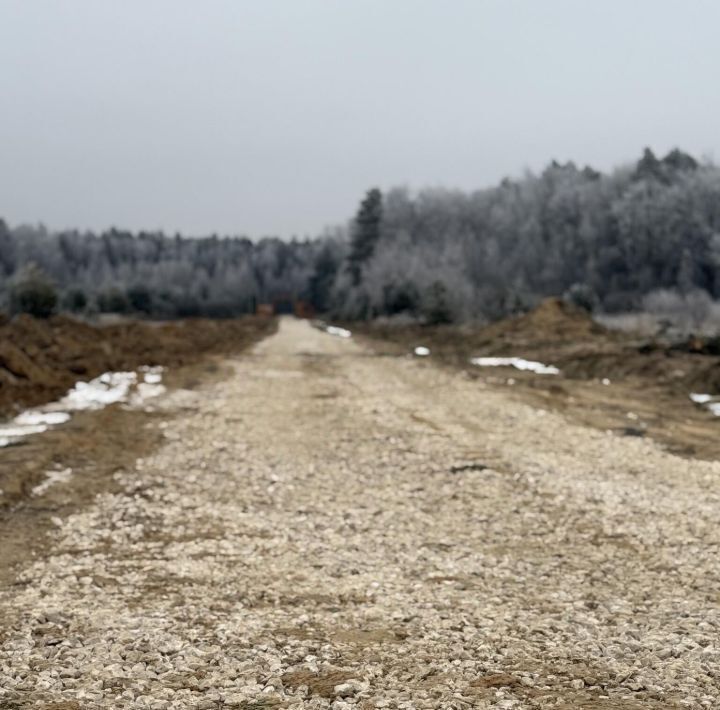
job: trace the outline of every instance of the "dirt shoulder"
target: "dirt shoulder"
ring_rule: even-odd
[[[118,492],[117,474],[135,466],[136,461],[148,455],[164,441],[164,426],[183,409],[183,394],[199,390],[230,375],[224,357],[242,352],[277,329],[275,320],[249,318],[229,321],[204,321],[165,325],[129,324],[102,329],[89,329],[86,325],[62,321],[44,323],[22,320],[15,332],[31,330],[36,336],[23,338],[12,345],[29,355],[45,379],[39,380],[31,374],[26,380],[4,390],[5,397],[16,396],[26,404],[39,404],[62,394],[80,374],[68,368],[68,363],[82,363],[85,379],[110,369],[132,369],[145,364],[166,366],[164,382],[168,389],[170,405],[158,407],[151,405],[131,409],[123,405],[111,405],[99,411],[76,412],[68,423],[0,449],[0,588],[15,581],[19,570],[43,554],[54,535],[59,521],[89,505],[98,494],[112,495]],[[77,349],[53,360],[57,348],[67,342],[70,332],[73,338],[88,333],[87,349],[77,340]],[[33,493],[50,475],[71,472],[61,485],[50,485],[40,496]]]
[[[55,316],[47,320],[39,320],[25,314],[0,324],[0,415],[8,416],[24,408],[51,401],[61,396],[79,380],[88,380],[108,371],[132,370],[144,365],[174,367],[192,364],[203,356],[236,353],[259,339],[274,332],[277,326],[273,319],[250,316],[244,318],[224,320],[192,319],[171,322],[129,321],[112,325],[96,326],[65,316]]]
[[[720,394],[720,356],[708,354],[704,343],[698,339],[675,344],[610,330],[594,322],[586,313],[551,298],[533,312],[486,326],[405,326],[369,324],[350,324],[354,334],[380,354],[409,356],[415,347],[422,345],[430,348],[432,361],[464,372],[466,377],[502,390],[514,398],[564,415],[571,421],[628,436],[653,438],[675,454],[712,460],[720,458],[720,419],[689,399],[690,392]],[[479,367],[469,364],[472,357],[523,357],[559,367],[561,376],[538,375],[513,368]]]

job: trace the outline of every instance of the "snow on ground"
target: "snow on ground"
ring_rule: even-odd
[[[551,374],[556,375],[561,372],[557,367],[550,365],[546,365],[540,362],[527,360],[517,357],[478,357],[470,359],[471,364],[484,367],[513,367],[520,370],[533,372],[537,374]]]
[[[73,411],[98,410],[115,403],[127,403],[133,407],[140,407],[148,400],[159,396],[167,390],[161,383],[163,367],[144,367],[139,370],[143,375],[143,381],[139,382],[137,372],[107,372],[88,382],[79,382],[58,401],[37,408],[26,410],[10,421],[0,425],[0,448],[13,444],[27,436],[44,432],[50,428],[70,421]]]
[[[689,396],[692,401],[698,404],[706,404],[712,400],[712,396],[708,394],[691,393]]]
[[[720,416],[720,403],[719,398],[709,394],[701,393],[692,393],[688,396],[695,404],[703,405],[715,416]]]
[[[79,382],[58,403],[60,407],[65,407],[71,410],[78,410],[99,409],[110,404],[126,401],[131,387],[137,383],[137,372],[108,372],[88,382]]]
[[[326,326],[325,331],[326,332],[331,335],[343,338],[350,338],[352,334],[349,330],[340,327],[334,326]]]

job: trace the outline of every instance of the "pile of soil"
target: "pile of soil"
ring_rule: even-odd
[[[562,343],[574,345],[581,343],[594,343],[613,338],[613,333],[593,320],[588,312],[558,298],[552,298],[544,301],[535,309],[526,313],[499,321],[483,328],[481,333],[488,343],[499,342],[512,342],[518,345],[526,344],[537,348],[546,343],[555,346]]]
[[[193,319],[179,322],[159,323],[131,321],[105,326],[96,326],[65,316],[57,316],[42,321],[28,315],[22,315],[0,323],[0,416],[8,416],[21,409],[58,399],[79,380],[88,380],[108,371],[132,370],[144,365],[160,365],[172,367],[189,364],[204,355],[236,352],[274,331],[277,323],[272,319],[251,316],[230,320]]]
[[[594,321],[590,314],[559,299],[548,299],[530,312],[481,327],[472,325],[454,326],[436,326],[379,324],[353,325],[356,332],[381,340],[388,346],[407,350],[418,345],[426,345],[438,359],[459,366],[467,366],[470,357],[487,356],[523,357],[559,367],[565,377],[576,379],[651,379],[654,384],[664,384],[685,395],[691,391],[720,394],[720,360],[711,341],[700,341],[696,338],[684,343],[648,339],[642,335],[610,330]]]
[[[458,359],[465,363],[470,356],[518,356],[527,357],[543,352],[555,354],[562,350],[569,349],[574,353],[580,348],[590,348],[594,350],[619,341],[623,336],[610,331],[594,321],[588,313],[559,299],[548,299],[532,311],[483,326],[473,324],[430,326],[418,324],[400,325],[391,322],[356,324],[352,326],[356,332],[407,346],[413,344],[430,346],[434,353],[446,359]]]

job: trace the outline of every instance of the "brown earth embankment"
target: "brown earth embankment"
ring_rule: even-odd
[[[107,371],[131,370],[144,365],[173,367],[190,364],[205,355],[237,352],[275,331],[275,320],[252,316],[229,320],[195,319],[164,323],[131,321],[110,325],[96,326],[65,316],[56,316],[46,320],[39,320],[26,315],[22,315],[0,324],[0,416],[8,416],[23,408],[51,401],[61,396],[79,380],[88,380]]]
[[[352,332],[382,341],[390,351],[404,352],[419,344],[429,347],[435,357],[448,363],[466,366],[470,357],[491,356],[523,357],[559,367],[566,378],[583,380],[608,378],[612,380],[649,379],[684,394],[690,391],[720,394],[720,357],[712,346],[714,342],[692,337],[683,342],[670,342],[631,333],[610,330],[595,322],[589,314],[558,299],[548,299],[532,311],[482,327],[471,325],[453,326],[398,325],[386,323],[351,324]]]

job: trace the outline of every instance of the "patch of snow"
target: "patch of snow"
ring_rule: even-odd
[[[556,375],[561,372],[557,367],[516,357],[479,357],[470,359],[471,364],[483,367],[514,367],[520,370],[533,372],[537,374],[551,374]]]
[[[32,495],[37,496],[44,494],[53,484],[65,482],[72,476],[72,468],[67,468],[62,470],[50,471],[46,473],[46,480],[32,489]]]
[[[45,425],[50,426],[62,424],[68,421],[71,417],[70,412],[60,411],[27,410],[19,415],[13,420],[15,424],[23,426]]]
[[[130,406],[142,406],[146,400],[162,395],[167,389],[161,384],[163,367],[144,367],[139,370],[144,373],[142,382],[138,382],[138,375],[134,372],[107,372],[88,382],[79,382],[62,398],[56,402],[38,408],[26,410],[9,422],[0,426],[0,448],[13,444],[27,436],[44,432],[53,427],[70,421],[72,411],[97,410],[114,403],[129,402]]]
[[[715,416],[720,416],[720,401],[718,401],[718,397],[704,393],[690,393],[689,398],[695,403],[699,405],[703,405]]]
[[[140,371],[144,373],[143,379],[145,383],[152,384],[159,384],[162,380],[162,373],[164,370],[164,368],[160,366],[154,366],[152,367],[146,366],[140,368]]]
[[[339,337],[344,338],[350,338],[352,334],[349,330],[342,328],[334,326],[326,326],[325,330],[328,334]]]
[[[692,393],[688,396],[692,401],[698,404],[704,404],[708,403],[713,399],[711,395],[708,394]]]
[[[425,357],[430,355],[430,349],[424,346],[418,346],[414,348],[414,355],[418,356],[419,357]]]
[[[131,387],[137,383],[137,374],[133,372],[108,372],[88,382],[78,382],[58,404],[72,410],[87,410],[100,409],[108,405],[126,400]]]
[[[48,426],[44,424],[28,424],[24,425],[18,424],[17,425],[14,420],[7,425],[0,427],[0,440],[10,442],[29,435],[43,432],[47,430]]]

